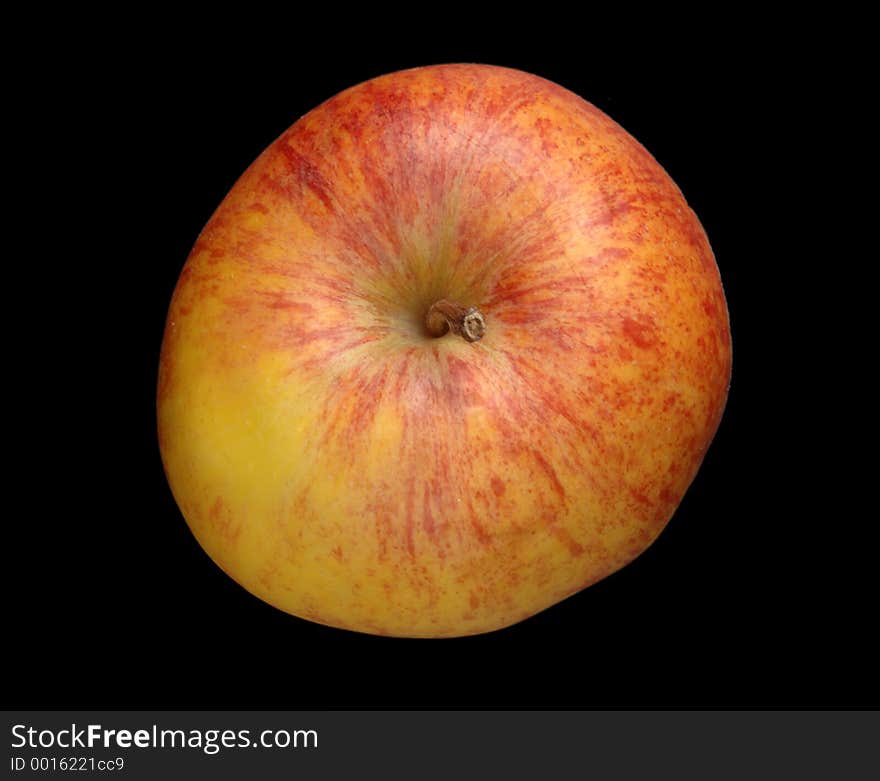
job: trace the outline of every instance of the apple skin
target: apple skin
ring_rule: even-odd
[[[172,299],[161,353],[158,392],[158,439],[170,487],[195,537],[215,562],[248,591],[286,612],[323,624],[367,633],[416,637],[462,636],[496,630],[527,618],[623,567],[647,548],[668,522],[702,463],[726,404],[731,368],[730,324],[718,269],[704,231],[676,185],[644,148],[606,115],[571,92],[534,75],[495,66],[463,64],[418,68],[377,78],[342,92],[300,119],[250,166],[211,217],[186,262]],[[488,326],[483,340],[471,344],[452,334],[433,339],[422,324],[428,307],[443,296],[480,309]]]

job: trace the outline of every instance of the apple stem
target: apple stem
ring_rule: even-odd
[[[466,307],[446,299],[441,299],[433,304],[428,311],[425,319],[427,330],[434,337],[441,337],[449,331],[460,336],[469,342],[475,342],[481,339],[485,333],[486,327],[485,321],[481,313],[474,307]]]

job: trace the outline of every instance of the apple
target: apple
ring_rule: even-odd
[[[601,111],[560,86],[523,71],[460,63],[395,72],[348,89],[302,117],[247,169],[211,217],[186,261],[171,303],[160,357],[157,434],[171,491],[199,543],[217,564],[248,591],[295,617],[360,632],[411,637],[461,636],[496,630],[527,618],[618,570],[644,551],[664,528],[694,478],[721,419],[729,388],[731,349],[728,315],[719,272],[704,230],[673,181],[643,147]]]

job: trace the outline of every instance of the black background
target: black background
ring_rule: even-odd
[[[671,37],[648,26],[637,38],[631,26],[587,30],[561,41],[535,29],[514,37],[459,30],[401,46],[396,35],[353,35],[340,44],[327,28],[289,27],[264,18],[261,29],[216,36],[198,28],[176,36],[154,29],[138,37],[135,22],[109,35],[72,36],[32,54],[50,64],[25,89],[37,112],[20,115],[15,126],[37,143],[21,156],[37,172],[25,196],[32,221],[14,227],[29,249],[14,268],[8,295],[26,312],[15,321],[10,353],[15,359],[25,432],[8,491],[21,502],[5,519],[7,706],[20,707],[616,706],[868,705],[880,702],[871,626],[878,596],[869,558],[876,520],[851,499],[860,467],[839,436],[852,434],[833,388],[852,381],[846,358],[833,338],[832,279],[813,197],[825,152],[812,140],[846,104],[826,74],[823,48],[781,48],[795,32],[751,24],[730,33],[717,24]],[[606,111],[644,144],[673,177],[704,224],[714,248],[728,297],[734,341],[733,379],[727,412],[698,477],[661,539],[628,568],[522,624],[489,635],[440,641],[379,638],[330,629],[287,616],[246,593],[212,563],[193,539],[166,485],[155,436],[155,381],[165,314],[179,271],[202,226],[247,165],[298,117],[344,87],[399,68],[456,60],[515,66],[558,82]]]

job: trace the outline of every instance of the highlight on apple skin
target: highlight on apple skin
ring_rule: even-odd
[[[522,621],[620,569],[646,549],[666,525],[694,478],[721,419],[730,381],[731,347],[728,314],[719,272],[704,230],[673,181],[644,148],[606,115],[568,90],[537,76],[501,67],[462,63],[418,68],[376,78],[340,93],[304,116],[258,157],[226,196],[198,238],[173,293],[161,352],[158,389],[158,438],[173,495],[198,541],[219,567],[260,599],[303,619],[360,632],[411,637],[449,637],[488,632]]]

